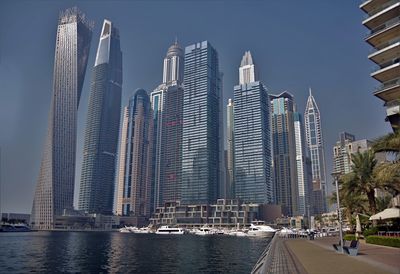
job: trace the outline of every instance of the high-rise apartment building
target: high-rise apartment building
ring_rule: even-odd
[[[182,175],[181,198],[183,203],[190,204],[213,203],[218,198],[223,170],[223,149],[221,145],[223,141],[222,114],[221,110],[222,104],[222,92],[221,75],[219,68],[218,54],[208,41],[204,41],[185,47],[184,76],[183,117],[182,150]]]
[[[289,216],[294,216],[298,214],[298,199],[299,201],[298,191],[296,157],[296,148],[294,124],[294,120],[295,104],[293,95],[286,91],[278,95],[270,95],[271,123],[273,150],[273,161],[274,183],[276,199],[276,203],[282,206],[282,213]]]
[[[163,83],[156,88],[151,94],[151,102],[154,115],[154,136],[153,167],[154,172],[153,177],[153,183],[152,206],[153,209],[166,203],[164,202],[181,200],[181,175],[182,131],[183,97],[183,88],[182,84],[183,80],[184,56],[183,50],[177,42],[170,46],[164,59],[163,79]]]
[[[386,108],[386,120],[390,122],[393,130],[399,130],[400,126],[400,16],[400,2],[397,0],[369,0],[364,2],[359,6],[367,15],[362,24],[370,30],[370,33],[366,36],[365,41],[373,47],[375,51],[369,54],[368,58],[376,64],[376,67],[370,75],[382,84],[374,90],[374,95],[383,100]]]
[[[79,200],[78,206],[80,210],[92,213],[112,214],[114,197],[114,183],[116,164],[121,104],[122,74],[122,53],[120,49],[120,41],[119,32],[110,20],[104,20],[103,27],[101,33],[93,72],[86,127],[83,154],[83,160],[80,185]]]
[[[62,214],[64,209],[72,209],[73,207],[77,126],[77,111],[80,99],[88,59],[93,26],[93,22],[89,21],[76,7],[60,12],[58,23],[53,74],[53,94],[50,109],[48,131],[33,203],[31,221],[34,228],[39,229],[53,229],[55,217]]]
[[[306,147],[303,120],[301,114],[297,112],[294,112],[294,129],[295,135],[296,157],[296,169],[297,173],[298,193],[299,197],[298,204],[298,211],[299,215],[309,215],[309,208],[311,205],[312,183],[312,179],[309,175],[308,168],[309,160],[307,155],[308,151]]]
[[[333,149],[334,159],[334,172],[337,173],[346,174],[352,171],[351,169],[352,163],[352,155],[358,152],[362,153],[370,149],[372,145],[372,142],[366,139],[359,140],[355,140],[355,136],[346,132],[342,132],[340,135],[340,140],[336,144]]]
[[[304,114],[306,140],[310,156],[312,173],[313,195],[314,213],[319,214],[326,212],[327,207],[326,202],[327,193],[326,182],[326,168],[324,148],[324,142],[322,133],[320,112],[317,104],[311,92],[311,87]]]
[[[248,50],[243,56],[239,70],[239,85],[234,87],[234,151],[235,197],[239,198],[248,203],[274,203],[274,190],[271,178],[271,147],[269,101],[267,90],[261,82],[257,78],[255,71],[255,66],[250,52]]]
[[[229,99],[226,109],[227,109],[227,139],[226,162],[226,166],[227,170],[226,179],[226,198],[232,199],[235,197],[234,162],[234,104],[232,99]]]
[[[129,102],[129,106],[124,109],[124,114],[122,127],[119,153],[118,192],[117,212],[119,215],[130,216],[141,218],[146,218],[150,217],[151,197],[152,163],[153,129],[153,122],[152,111],[149,97],[145,90],[139,88]]]

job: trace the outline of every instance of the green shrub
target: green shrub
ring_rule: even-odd
[[[346,234],[343,238],[344,240],[349,241],[356,240],[356,236],[353,234]]]
[[[364,230],[363,234],[365,238],[366,237],[371,235],[375,235],[378,234],[378,230],[379,231],[377,227],[374,227]]]
[[[383,236],[375,236],[371,235],[371,236],[366,237],[366,243],[374,244],[379,245],[395,247],[400,248],[400,238],[396,238]]]

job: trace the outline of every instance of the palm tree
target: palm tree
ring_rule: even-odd
[[[394,157],[393,161],[384,163],[378,165],[376,173],[376,179],[382,183],[383,188],[393,195],[393,197],[400,194],[400,130],[397,130],[396,132],[388,134],[379,138],[374,141],[373,149],[376,153],[383,152],[390,154]]]
[[[367,197],[369,205],[369,209],[372,214],[377,214],[375,195],[375,188],[382,188],[379,181],[375,177],[375,168],[377,165],[377,161],[375,158],[374,152],[372,150],[368,150],[362,153],[358,152],[352,155],[352,172],[348,175],[351,182],[354,187],[352,188],[362,194],[365,194]]]

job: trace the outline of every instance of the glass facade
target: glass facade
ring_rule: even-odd
[[[276,203],[282,206],[283,215],[294,216],[298,214],[298,186],[297,179],[296,156],[295,136],[294,127],[294,119],[293,114],[295,107],[293,95],[287,92],[284,92],[278,95],[271,95],[271,121],[273,152],[273,161],[274,183],[276,199]]]
[[[72,8],[61,12],[58,23],[53,74],[53,93],[50,110],[48,131],[33,203],[31,220],[32,226],[36,229],[53,229],[55,217],[62,214],[64,209],[73,209],[76,148],[77,122],[77,110],[79,103],[88,59],[93,26],[93,22],[89,22],[83,13],[76,8]]]
[[[80,187],[78,208],[89,213],[93,213],[112,214],[113,209],[116,161],[120,120],[122,79],[122,53],[120,49],[120,41],[118,29],[115,28],[110,21],[105,20],[100,38],[93,74],[86,126]]]
[[[320,113],[315,100],[311,93],[311,88],[310,90],[310,94],[308,98],[304,115],[305,125],[305,134],[310,156],[311,163],[314,203],[314,213],[318,214],[326,212],[327,208],[326,199],[327,194],[326,183],[326,170],[325,165],[324,144],[322,136]]]
[[[221,175],[222,152],[220,151],[222,142],[221,129],[221,115],[222,97],[221,74],[219,70],[218,53],[207,41],[205,41],[185,47],[184,76],[183,117],[182,154],[182,178],[181,195],[183,203],[190,204],[212,203],[216,201],[220,185]]]
[[[234,162],[235,168],[235,193],[236,197],[241,199],[248,203],[274,203],[274,192],[271,177],[271,155],[270,132],[269,109],[269,103],[267,91],[261,82],[256,81],[235,86],[234,91],[234,114],[235,158]]]
[[[118,175],[121,192],[119,195],[118,205],[122,208],[116,209],[120,214],[125,216],[150,217],[151,199],[152,165],[153,129],[153,117],[150,103],[150,99],[145,90],[139,88],[129,102],[129,105],[124,113],[123,130],[120,143],[120,161],[125,160],[124,163],[120,163],[119,173]]]

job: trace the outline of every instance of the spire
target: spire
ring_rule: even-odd
[[[309,96],[312,97],[312,94],[311,87],[309,87]]]
[[[257,81],[255,65],[251,54],[250,51],[246,51],[243,56],[241,62],[241,64],[239,68],[239,84],[244,84]]]

